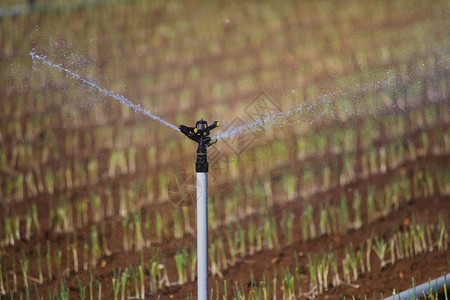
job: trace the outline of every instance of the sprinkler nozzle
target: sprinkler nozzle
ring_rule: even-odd
[[[210,136],[210,131],[215,128],[220,126],[220,121],[215,121],[212,125],[208,126],[208,123],[202,119],[197,121],[194,127],[190,127],[183,125],[179,125],[179,130],[189,138],[194,141],[198,143],[197,155],[196,170],[198,172],[208,172],[208,168],[207,153],[206,148],[212,145],[218,141],[216,140],[212,141]]]

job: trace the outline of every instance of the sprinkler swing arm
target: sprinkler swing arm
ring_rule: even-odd
[[[196,164],[197,186],[197,274],[198,300],[207,300],[209,291],[208,286],[208,209],[207,207],[208,203],[207,199],[208,181],[207,175],[208,173],[207,148],[217,142],[217,139],[213,141],[210,136],[210,131],[215,128],[220,126],[220,122],[215,121],[212,125],[208,126],[207,122],[202,119],[197,121],[195,127],[188,127],[182,124],[178,127],[180,131],[190,139],[198,143]]]

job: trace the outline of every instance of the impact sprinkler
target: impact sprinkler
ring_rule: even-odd
[[[180,131],[192,140],[198,143],[196,164],[197,186],[197,269],[198,291],[198,300],[208,300],[208,221],[207,198],[207,187],[208,183],[207,176],[209,167],[207,157],[207,148],[217,142],[217,140],[213,141],[209,135],[211,130],[220,126],[220,122],[215,121],[212,125],[208,126],[207,122],[202,119],[197,121],[195,127],[188,127],[182,124],[178,127]]]

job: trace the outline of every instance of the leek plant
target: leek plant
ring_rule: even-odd
[[[183,238],[184,232],[183,233],[183,228],[180,211],[176,210],[174,210],[173,215],[173,221],[174,235],[175,239],[179,239]]]
[[[154,294],[155,293],[157,292],[158,284],[158,278],[160,278],[160,271],[159,267],[160,263],[158,254],[152,256],[148,267],[148,271],[150,275],[150,293]]]
[[[367,199],[367,203],[368,219],[368,223],[372,223],[376,218],[375,208],[374,197],[374,193],[372,189],[369,189]]]
[[[82,282],[80,278],[79,277],[78,275],[77,278],[79,289],[80,300],[84,300],[86,297],[86,287],[84,287]]]
[[[245,232],[242,228],[238,222],[238,228],[239,242],[240,248],[239,253],[240,251],[240,257],[243,258],[245,257],[246,253],[246,247]]]
[[[60,248],[56,251],[56,259],[57,273],[59,278],[62,274],[63,276],[61,268],[62,260],[62,252]]]
[[[381,268],[384,268],[386,265],[385,256],[387,247],[387,243],[381,238],[380,238],[377,236],[375,236],[375,245],[373,248],[379,259],[381,264]]]
[[[358,278],[358,258],[354,251],[353,246],[351,243],[348,251],[346,254],[347,257],[353,272],[353,280],[355,280],[355,282]]]
[[[140,264],[138,268],[140,284],[140,291],[141,299],[145,299],[145,292],[144,275],[144,268],[143,263]]]
[[[72,251],[73,257],[73,268],[76,274],[77,272],[78,274],[78,254],[77,235],[75,230],[73,233]]]
[[[14,238],[13,232],[11,226],[10,220],[8,215],[6,215],[5,218],[5,237],[6,245],[10,245],[14,246],[15,243]]]
[[[4,286],[3,277],[3,273],[1,261],[0,262],[0,294],[2,295],[6,295],[6,291]]]
[[[282,219],[282,225],[283,231],[285,234],[285,245],[287,246],[292,245],[293,241],[293,227],[295,215],[291,212],[290,212],[286,214],[283,214]]]
[[[192,249],[191,252],[191,256],[190,277],[190,281],[193,282],[195,281],[196,273],[197,258],[197,254],[196,249]],[[222,244],[222,250],[223,248],[223,242]],[[225,259],[225,264],[226,262],[226,257]],[[220,254],[220,251],[219,252]]]
[[[178,277],[178,282],[181,286],[182,285],[186,282],[187,282],[187,273],[188,255],[187,251],[184,249],[182,250],[178,250],[175,255],[175,260],[177,269]],[[217,268],[216,264],[215,263],[215,247],[211,246],[210,251],[212,266],[212,270]],[[212,271],[214,276],[214,271]]]
[[[232,229],[228,229],[225,233],[229,250],[231,256],[231,260],[230,262],[231,266],[234,266],[236,262],[236,250],[237,246],[236,243],[236,239],[234,235],[232,235],[231,230]]]
[[[227,260],[225,251],[225,247],[223,238],[219,235],[216,239],[217,251],[217,259],[220,264],[220,268],[224,270],[227,270],[228,266],[227,264]]]
[[[357,251],[357,256],[359,261],[361,273],[365,273],[364,256],[365,252],[364,250],[365,244],[363,241],[360,245],[359,249]]]
[[[355,220],[353,224],[355,229],[357,230],[358,229],[362,226],[361,213],[360,209],[361,205],[361,197],[358,192],[356,193],[355,194],[355,198],[353,203],[353,207],[355,216]]]
[[[112,253],[109,249],[107,243],[107,239],[105,233],[105,223],[103,222],[101,222],[101,237],[103,248],[104,253],[107,257],[108,256],[112,255]],[[76,245],[75,248],[76,250]],[[114,222],[113,223],[114,225]]]
[[[161,215],[160,215],[158,211],[155,216],[155,227],[157,238],[158,243],[161,244],[162,242],[162,223],[163,223]]]
[[[32,217],[29,211],[27,211],[26,218],[26,231],[25,238],[28,242],[30,240],[31,236],[31,229],[32,221]]]
[[[248,238],[249,250],[249,254],[252,255],[255,253],[255,228],[251,220],[250,220],[248,224]]]
[[[29,286],[28,285],[28,274],[29,258],[26,257],[24,252],[22,249],[22,259],[20,259],[20,264],[23,276],[24,284],[25,289],[28,290]]]
[[[271,223],[269,219],[267,219],[264,221],[263,228],[264,238],[266,246],[269,250],[273,249],[274,245],[272,233],[271,228]]]
[[[124,219],[123,217],[122,223],[123,241],[123,247],[125,251],[128,251],[129,249],[128,230],[128,219],[126,216]]]
[[[139,212],[135,212],[134,214],[135,234],[135,250],[138,251],[142,251],[142,250],[144,247],[144,240],[142,231],[141,220],[141,216]]]
[[[119,290],[120,292],[120,287],[121,281],[120,283],[121,273],[121,269],[120,266],[117,272],[115,271],[117,270],[113,270],[113,276],[112,280],[113,290],[114,300],[118,300]]]
[[[340,225],[341,231],[346,231],[350,223],[350,222],[347,203],[346,199],[344,195],[343,194],[341,198],[340,215],[339,213],[340,219]]]
[[[96,265],[98,260],[101,256],[101,253],[99,243],[98,235],[97,230],[95,226],[92,226],[91,231],[91,249],[92,259],[91,263],[95,266]]]
[[[50,254],[50,242],[51,241],[47,240],[47,251],[46,256],[47,260],[48,276],[50,281],[52,281],[52,268]]]
[[[317,257],[315,256],[312,258],[310,254],[308,254],[308,266],[310,277],[311,283],[311,290],[313,295],[317,294],[318,288],[317,267]]]
[[[14,234],[16,238],[17,241],[19,241],[21,240],[20,227],[20,219],[18,215],[15,215],[12,219],[13,226],[14,230]]]
[[[146,212],[145,222],[144,227],[144,232],[147,232],[147,237],[145,243],[146,243],[146,247],[149,248],[151,247],[151,221],[149,212]]]
[[[88,270],[89,260],[88,256],[89,250],[89,243],[88,245],[87,241],[84,241],[83,253],[84,255],[83,254],[84,259],[83,270]]]
[[[38,278],[39,284],[42,284],[43,282],[42,262],[41,257],[41,247],[39,243],[37,246],[38,265],[38,272],[39,276]],[[1,274],[0,276],[1,278]]]
[[[366,252],[366,265],[369,273],[370,272],[371,272],[370,256],[371,250],[372,252],[372,247],[374,232],[372,232],[371,237],[366,241],[367,245]]]
[[[295,286],[294,277],[290,272],[288,268],[284,268],[283,271],[282,285],[283,295],[283,299],[290,299],[288,300],[296,299]]]
[[[17,292],[17,279],[16,268],[16,264],[15,255],[13,255],[12,270],[13,280],[13,284],[14,292]]]
[[[128,285],[130,276],[129,276],[130,271],[127,267],[123,273],[122,272],[121,281],[121,288],[122,286],[121,293],[121,300],[125,300],[126,298],[126,294],[125,294],[127,290]]]

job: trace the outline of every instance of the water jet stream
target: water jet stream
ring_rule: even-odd
[[[46,56],[41,56],[33,52],[29,52],[30,56],[35,60],[36,59],[49,66],[57,69],[68,74],[75,79],[79,80],[83,83],[88,85],[113,98],[137,111],[141,112],[153,119],[177,131],[180,131],[176,126],[172,124],[149,112],[148,110],[141,108],[139,104],[137,105],[133,103],[123,96],[116,94],[111,91],[102,88],[96,84],[88,80],[81,77],[81,76],[70,70],[65,68],[58,64],[54,64],[48,60],[47,60]]]

